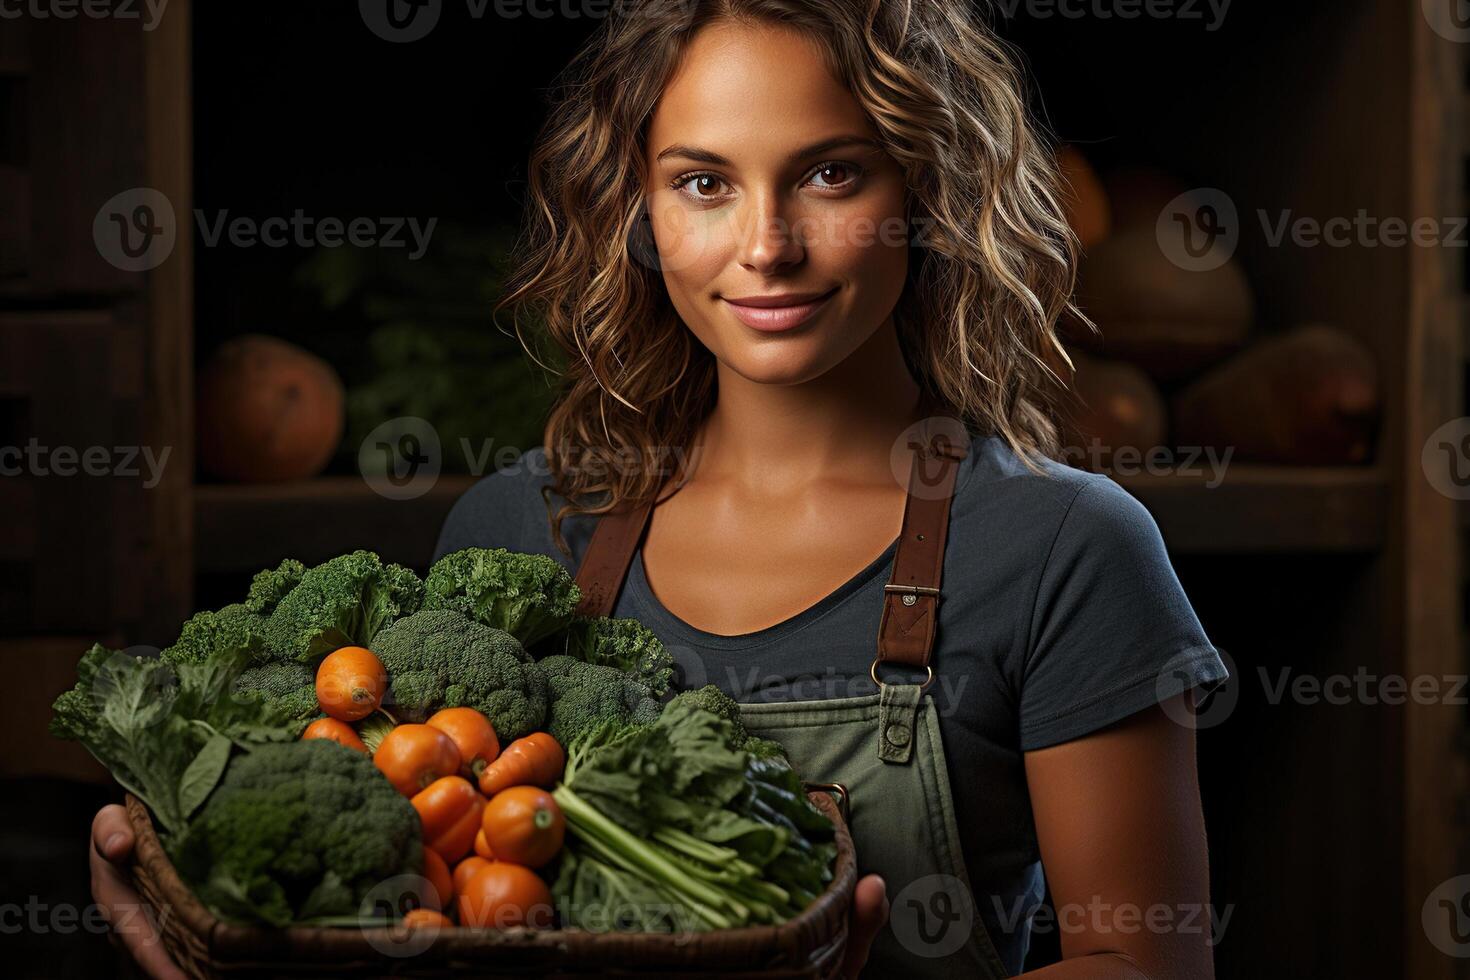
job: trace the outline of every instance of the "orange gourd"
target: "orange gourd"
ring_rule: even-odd
[[[551,927],[553,909],[551,891],[535,872],[519,865],[496,861],[479,870],[470,877],[458,898],[459,919],[462,925],[504,929],[517,926],[545,929]]]
[[[456,862],[471,850],[476,831],[481,825],[481,815],[486,802],[467,780],[455,775],[442,777],[410,799],[420,818],[425,846],[434,850],[447,862]]]
[[[478,780],[481,773],[500,753],[499,742],[492,723],[485,715],[474,709],[466,707],[455,707],[439,710],[425,723],[442,731],[454,741],[459,751],[461,760],[461,774],[472,781]]]
[[[454,868],[452,875],[452,879],[455,895],[463,893],[471,876],[489,865],[491,861],[478,855],[473,854],[461,860]]]
[[[302,735],[302,740],[319,739],[331,740],[368,755],[369,749],[351,726],[342,721],[329,717],[319,719],[308,725]]]
[[[438,852],[426,845],[423,849],[423,876],[429,883],[432,894],[425,896],[426,900],[432,899],[433,907],[439,910],[449,909],[454,893],[453,881],[448,865]]]
[[[358,721],[377,709],[388,686],[387,674],[378,658],[370,651],[361,647],[343,647],[326,656],[318,667],[315,680],[316,695],[321,710],[331,717],[346,722]]]
[[[383,738],[372,760],[401,794],[412,797],[438,779],[458,773],[460,766],[458,751],[451,739],[439,730],[423,724],[402,724],[393,729]]]

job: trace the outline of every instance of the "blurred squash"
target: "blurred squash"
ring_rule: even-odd
[[[1102,182],[1088,160],[1072,146],[1063,146],[1058,154],[1058,166],[1066,184],[1063,190],[1063,201],[1068,222],[1084,248],[1089,249],[1106,238],[1112,226],[1111,206]]]
[[[1071,387],[1078,400],[1069,427],[1069,449],[1080,452],[1082,459],[1106,464],[1118,448],[1133,448],[1144,452],[1162,444],[1166,434],[1166,409],[1163,397],[1145,373],[1136,367],[1122,362],[1092,358],[1079,353],[1072,353],[1076,370]]]
[[[1179,381],[1207,367],[1238,349],[1244,341],[1253,317],[1254,299],[1246,278],[1234,259],[1208,271],[1188,271],[1171,261],[1158,243],[1152,224],[1119,231],[1096,247],[1082,265],[1078,294],[1079,306],[1100,330],[1100,337],[1069,327],[1069,337],[1087,348],[1137,365],[1161,382]]]
[[[1298,327],[1282,335],[1258,343],[1181,391],[1174,400],[1175,440],[1181,445],[1233,447],[1237,460],[1324,465],[1366,463],[1370,460],[1379,417],[1380,398],[1376,365],[1372,353],[1358,340],[1338,328],[1316,324]]]
[[[199,464],[205,472],[218,479],[236,482],[273,482],[307,478],[320,473],[337,449],[344,426],[344,388],[335,370],[325,361],[295,345],[273,337],[249,333],[222,344],[199,374],[196,398],[196,427]]]

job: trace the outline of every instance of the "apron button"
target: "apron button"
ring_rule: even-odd
[[[903,746],[907,745],[910,739],[910,733],[906,727],[897,723],[889,725],[885,732],[885,736],[888,742],[896,746]]]

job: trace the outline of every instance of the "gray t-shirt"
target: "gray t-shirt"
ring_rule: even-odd
[[[1079,738],[1195,685],[1212,687],[1228,674],[1180,587],[1155,523],[1142,505],[1108,478],[1050,463],[1045,477],[1029,472],[998,437],[976,437],[958,472],[944,563],[932,683],[965,855],[980,913],[1009,972],[1020,972],[1028,945],[1030,917],[1043,898],[1044,885],[1022,753]],[[796,700],[876,694],[869,674],[896,543],[818,603],[782,623],[744,636],[720,636],[693,628],[666,611],[649,587],[638,550],[613,615],[639,619],[666,643],[679,665],[685,687],[714,683],[740,701]],[[577,515],[562,524],[572,559],[556,549],[539,489],[551,481],[541,448],[472,486],[453,507],[441,532],[435,557],[467,547],[498,547],[553,556],[575,574],[597,518]]]

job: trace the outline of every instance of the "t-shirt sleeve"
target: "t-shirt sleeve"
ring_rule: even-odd
[[[540,498],[536,490],[517,471],[507,468],[487,476],[472,485],[455,502],[442,525],[434,553],[435,562],[444,555],[470,547],[503,548],[514,551],[525,551],[524,538],[529,510],[528,496],[535,495],[538,502]]]
[[[1058,528],[1038,584],[1019,700],[1022,751],[1030,751],[1080,737],[1195,687],[1212,688],[1228,677],[1227,667],[1205,633],[1171,565],[1156,523],[1143,505],[1108,478],[1089,478],[1075,495]]]

